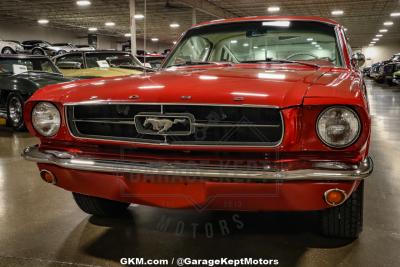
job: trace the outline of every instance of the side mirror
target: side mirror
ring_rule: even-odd
[[[365,64],[366,60],[365,56],[363,56],[365,55],[359,52],[352,54],[351,62],[353,66],[359,68]]]

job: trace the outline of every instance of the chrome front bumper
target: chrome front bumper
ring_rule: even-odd
[[[340,162],[324,161],[310,161],[298,163],[290,163],[270,165],[261,167],[247,166],[228,166],[205,164],[193,164],[169,162],[157,162],[131,161],[111,159],[104,159],[78,156],[67,152],[50,150],[40,151],[36,145],[25,149],[21,154],[25,159],[39,163],[52,164],[63,168],[86,171],[151,175],[175,176],[184,177],[213,178],[260,180],[319,180],[342,181],[349,181],[362,179],[370,175],[373,169],[373,163],[371,158],[369,157],[357,164],[348,164]]]

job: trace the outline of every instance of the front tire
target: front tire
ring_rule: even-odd
[[[363,203],[364,181],[361,181],[358,187],[346,201],[342,205],[324,210],[321,212],[322,222],[322,233],[326,236],[335,238],[356,239],[362,231],[363,223]]]
[[[40,49],[34,49],[32,52],[33,55],[45,55],[44,51],[43,51]]]
[[[96,216],[107,217],[117,216],[123,214],[129,206],[131,203],[127,203],[110,200],[97,197],[89,196],[78,193],[73,192],[73,197],[76,203],[82,211]]]
[[[15,52],[12,48],[8,47],[5,47],[4,49],[3,47],[2,54],[9,54],[7,55],[11,54],[15,54]]]
[[[10,93],[7,98],[7,125],[11,127],[16,131],[21,131],[25,129],[25,126],[23,118],[24,102],[23,98],[18,94],[16,93]]]

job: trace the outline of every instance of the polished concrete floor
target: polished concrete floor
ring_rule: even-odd
[[[119,260],[123,257],[165,258],[192,257],[200,258],[233,257],[252,257],[275,258],[279,260],[281,266],[400,266],[400,148],[400,87],[392,87],[381,85],[368,81],[370,103],[373,116],[373,133],[371,153],[375,162],[375,172],[366,182],[364,231],[359,239],[351,243],[327,239],[318,235],[315,214],[257,213],[205,212],[170,210],[141,206],[131,206],[127,216],[117,219],[100,219],[86,215],[75,206],[70,193],[44,183],[40,179],[35,165],[20,158],[20,152],[26,146],[38,142],[27,133],[15,133],[5,128],[0,128],[0,266],[119,266]],[[166,229],[161,226],[166,220],[170,220],[170,227]],[[183,226],[183,232],[176,233],[175,228]]]

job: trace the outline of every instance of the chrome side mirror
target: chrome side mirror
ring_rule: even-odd
[[[351,62],[353,66],[359,68],[363,66],[365,64],[366,60],[365,55],[359,52],[352,54]]]

